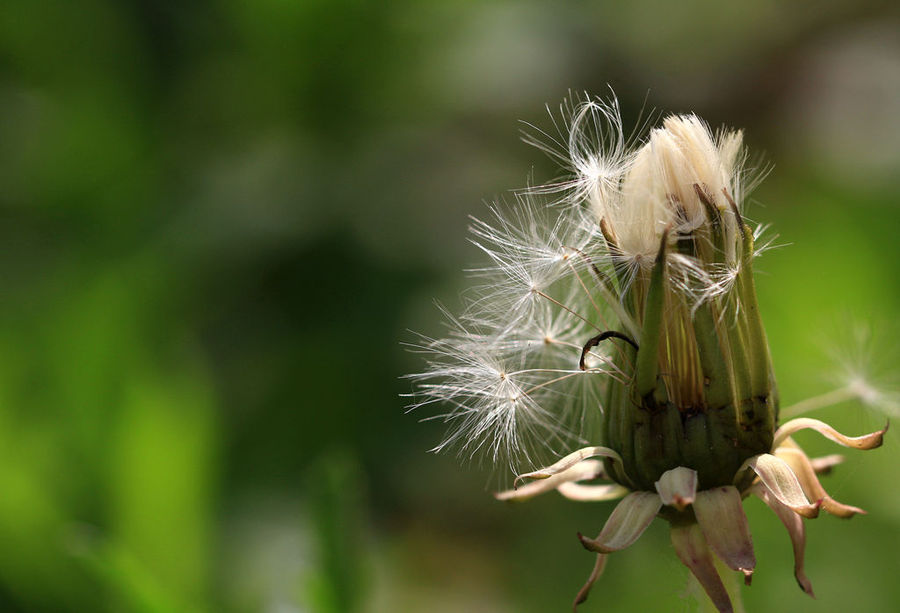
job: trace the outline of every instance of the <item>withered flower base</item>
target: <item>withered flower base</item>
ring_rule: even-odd
[[[792,433],[805,428],[815,429],[838,444],[858,449],[872,449],[881,445],[885,430],[854,438],[844,436],[821,421],[801,418],[788,422],[776,432],[774,451],[753,456],[743,463],[730,482],[698,491],[698,471],[682,466],[665,471],[654,484],[654,490],[631,490],[618,484],[583,485],[578,482],[610,478],[601,462],[590,458],[603,457],[620,466],[624,463],[619,454],[607,447],[589,447],[575,452],[548,468],[522,475],[518,479],[539,479],[520,488],[495,494],[499,500],[521,501],[554,489],[567,498],[579,501],[602,501],[625,497],[616,507],[596,539],[577,535],[585,548],[598,554],[595,568],[574,601],[576,606],[585,600],[591,587],[603,570],[607,554],[624,549],[636,541],[657,515],[671,523],[671,540],[679,558],[693,573],[719,610],[725,612],[733,610],[728,594],[714,565],[710,549],[731,569],[742,572],[749,586],[756,563],[747,520],[742,508],[742,499],[751,493],[758,496],[776,513],[787,529],[793,545],[795,578],[802,590],[814,597],[812,586],[804,571],[805,530],[801,517],[816,518],[821,508],[839,517],[847,518],[865,511],[836,501],[825,492],[816,474],[830,469],[844,459],[837,455],[811,459],[789,438]]]
[[[669,117],[634,149],[624,139],[616,103],[587,100],[569,111],[570,131],[540,146],[567,162],[574,176],[562,183],[529,190],[511,220],[496,211],[498,226],[475,221],[476,242],[495,263],[479,272],[489,277],[447,339],[429,340],[418,347],[433,355],[427,372],[412,377],[420,381],[418,405],[446,402],[453,408],[444,418],[457,426],[442,447],[455,443],[466,451],[489,450],[494,456],[528,454],[532,440],[557,452],[579,435],[567,438],[565,415],[572,410],[603,410],[603,445],[582,448],[545,468],[517,476],[515,489],[495,494],[499,500],[522,501],[552,489],[575,501],[620,500],[596,539],[578,535],[584,547],[598,555],[594,570],[574,601],[578,606],[602,571],[608,554],[631,546],[657,515],[670,523],[673,548],[721,612],[734,610],[711,554],[750,581],[756,562],[742,500],[751,493],[761,498],[782,520],[793,543],[796,579],[805,593],[814,594],[804,570],[805,518],[815,518],[821,509],[844,518],[863,511],[830,498],[815,475],[842,461],[840,455],[810,460],[790,437],[801,429],[813,429],[842,446],[868,450],[882,445],[884,430],[858,437],[847,437],[819,420],[798,417],[778,427],[779,403],[767,341],[758,307],[752,269],[758,235],[743,217],[742,133],[721,131],[716,137],[696,115]],[[562,193],[549,207],[537,207],[536,197]]]

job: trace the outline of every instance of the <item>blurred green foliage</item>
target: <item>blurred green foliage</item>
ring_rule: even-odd
[[[765,258],[759,290],[785,402],[834,387],[834,369],[816,345],[824,339],[844,353],[848,311],[890,345],[897,339],[900,125],[897,121],[898,11],[888,2],[834,2],[812,11],[803,3],[760,2],[734,9],[697,1],[675,7],[669,3],[407,2],[378,3],[359,0],[55,1],[5,0],[0,18],[0,611],[563,611],[591,567],[573,534],[599,528],[610,509],[547,498],[519,508],[495,504],[484,489],[488,474],[424,452],[440,437],[440,425],[403,412],[401,375],[421,367],[400,345],[413,330],[440,333],[431,297],[456,305],[463,267],[478,260],[465,241],[466,218],[504,190],[555,176],[551,163],[516,141],[517,119],[547,126],[542,106],[557,104],[571,87],[603,94],[611,83],[629,120],[637,117],[645,98],[664,111],[694,110],[710,120],[748,128],[748,143],[777,165],[752,212],[792,245]],[[888,486],[897,479],[898,441],[893,435],[883,451],[851,457],[827,484],[835,494],[872,512],[848,524],[826,518],[810,524],[808,571],[826,610],[892,611],[900,595],[891,571],[900,541],[900,494]],[[690,599],[680,599],[686,576],[657,525],[635,548],[614,558],[584,610],[691,610]],[[748,504],[761,567],[747,600],[749,610],[814,610],[793,584],[788,540],[775,519]],[[883,418],[846,405],[826,417],[849,432],[868,430]],[[827,453],[829,446],[810,439],[811,449]]]

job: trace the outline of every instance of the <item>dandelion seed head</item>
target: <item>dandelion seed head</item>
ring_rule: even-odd
[[[416,405],[443,404],[450,409],[440,416],[451,425],[449,436],[435,449],[455,447],[467,455],[484,452],[495,461],[533,461],[540,449],[559,452],[567,446],[550,443],[579,437],[583,430],[577,419],[603,411],[601,399],[610,385],[625,379],[620,341],[592,347],[581,355],[586,342],[603,330],[621,330],[638,338],[640,316],[624,303],[634,281],[644,279],[657,258],[661,238],[667,231],[670,243],[712,241],[700,229],[709,222],[708,203],[720,212],[727,237],[722,258],[703,257],[674,248],[666,264],[667,287],[681,295],[685,305],[670,311],[667,327],[694,344],[693,335],[681,333],[701,305],[719,301],[717,316],[722,325],[738,319],[741,307],[733,289],[740,272],[738,222],[732,213],[729,193],[738,194],[743,154],[741,132],[722,132],[714,136],[707,125],[694,115],[671,116],[640,140],[640,134],[626,136],[617,100],[576,96],[563,103],[557,116],[551,114],[553,130],[532,129],[524,138],[560,161],[569,175],[560,180],[516,193],[512,202],[493,203],[487,216],[471,219],[471,240],[488,260],[486,264],[469,270],[477,284],[463,294],[463,314],[452,319],[449,336],[420,346],[432,355],[427,372],[413,377],[418,386]],[[691,383],[684,390],[673,389],[674,398],[692,402],[702,392],[694,349],[673,356],[672,372],[686,375]],[[703,243],[706,256],[714,247]]]
[[[583,98],[564,103],[554,137],[542,130],[527,139],[560,160],[570,175],[546,186],[524,190],[510,209],[495,204],[488,221],[472,219],[472,240],[490,262],[472,271],[481,284],[464,296],[464,312],[457,318],[444,311],[451,329],[444,339],[422,338],[413,348],[428,355],[425,372],[410,376],[416,387],[412,409],[438,404],[450,432],[434,451],[454,448],[467,457],[485,453],[495,464],[534,468],[516,478],[536,481],[496,495],[500,500],[523,500],[552,489],[573,500],[607,500],[626,495],[595,540],[578,535],[584,547],[599,554],[593,572],[574,602],[582,602],[609,555],[633,542],[656,516],[671,522],[673,547],[721,612],[735,610],[711,560],[714,552],[728,568],[742,571],[748,584],[756,563],[742,499],[754,493],[776,512],[790,533],[795,556],[795,578],[805,593],[814,594],[803,569],[804,530],[800,517],[813,518],[822,510],[845,518],[864,511],[830,498],[815,476],[841,458],[809,459],[790,437],[796,431],[812,428],[839,444],[864,450],[881,447],[886,428],[863,436],[846,436],[820,420],[800,418],[777,425],[780,417],[855,399],[893,415],[900,414],[899,398],[872,374],[865,331],[854,330],[855,350],[841,353],[843,387],[782,410],[753,278],[753,260],[774,241],[760,242],[764,226],[751,229],[741,209],[749,187],[741,131],[713,131],[695,115],[671,115],[636,144],[625,138],[617,101]],[[591,429],[598,416],[604,421],[601,433]],[[609,483],[579,484],[598,479]]]

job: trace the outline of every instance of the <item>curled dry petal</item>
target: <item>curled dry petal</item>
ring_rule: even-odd
[[[844,446],[864,450],[880,447],[883,441],[883,436],[888,428],[889,423],[881,430],[865,435],[857,437],[849,437],[842,434],[826,423],[812,418],[797,418],[782,425],[775,433],[774,437],[773,448],[779,447],[782,442],[797,431],[805,429],[814,429],[827,438]]]
[[[545,479],[532,482],[518,488],[495,493],[495,498],[502,501],[526,501],[540,494],[550,491],[570,482],[594,479],[602,476],[604,472],[601,461],[596,460],[584,460],[565,470]]]
[[[842,463],[846,458],[840,454],[832,454],[830,455],[809,459],[812,467],[817,474],[829,473],[833,467]]]
[[[738,471],[736,478],[740,478],[744,473],[744,469],[752,469],[759,477],[764,487],[782,504],[786,505],[796,513],[809,518],[817,517],[819,512],[819,504],[811,504],[804,494],[796,476],[786,462],[770,454],[761,454],[749,458]]]
[[[821,501],[822,508],[827,512],[838,517],[847,518],[857,514],[865,514],[865,511],[857,507],[843,504],[830,497],[821,484],[809,459],[800,448],[781,447],[775,451],[775,455],[786,462],[797,477],[804,492],[808,498]]]
[[[798,584],[805,593],[815,598],[812,586],[804,571],[805,543],[806,538],[805,529],[802,518],[791,509],[777,500],[762,484],[758,483],[751,487],[752,492],[765,502],[776,514],[787,529],[792,545],[794,557],[794,574]]]
[[[573,603],[573,613],[577,610],[578,605],[586,601],[594,582],[602,575],[605,566],[607,555],[605,554],[598,554],[595,564],[588,579],[579,591],[576,596]]]
[[[749,584],[756,562],[746,516],[743,510],[740,492],[733,486],[725,486],[699,492],[693,504],[693,508],[704,536],[710,547],[725,563],[730,569],[741,571],[745,576],[745,581]]]
[[[598,553],[609,553],[625,549],[638,539],[655,517],[662,505],[660,498],[657,494],[648,492],[631,492],[615,508],[597,538],[593,539],[585,537],[579,533],[578,537],[586,549]]]
[[[813,469],[816,474],[826,474],[830,472],[832,468],[844,462],[845,456],[841,454],[829,454],[831,455],[822,456],[815,458],[808,458]],[[777,455],[784,449],[789,449],[803,451],[802,449],[792,438],[788,437],[780,443],[773,454]]]
[[[682,525],[673,525],[671,531],[671,540],[679,558],[692,572],[704,589],[720,613],[733,613],[733,608],[726,589],[721,580],[716,568],[702,531],[696,523]]]
[[[546,479],[562,472],[574,466],[583,460],[594,457],[607,457],[622,464],[621,456],[615,451],[609,448],[600,446],[593,446],[580,449],[566,456],[550,466],[528,473],[517,476],[513,483],[516,488],[520,482],[525,479]]]
[[[561,495],[571,500],[582,502],[593,502],[613,500],[620,498],[628,494],[629,490],[623,486],[617,484],[583,485],[572,482],[566,482],[558,485],[557,490]]]
[[[655,488],[659,494],[663,504],[673,506],[680,510],[693,503],[696,495],[697,481],[697,472],[685,467],[678,467],[665,472],[655,484]]]

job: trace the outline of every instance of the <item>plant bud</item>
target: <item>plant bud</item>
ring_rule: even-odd
[[[694,116],[669,117],[660,129],[653,130],[624,179],[618,201],[594,202],[593,210],[605,219],[610,250],[614,255],[620,299],[640,329],[637,350],[630,346],[616,354],[616,365],[627,376],[609,386],[605,414],[605,444],[622,455],[622,466],[607,461],[607,469],[623,486],[649,490],[664,472],[682,465],[697,471],[702,489],[730,483],[736,471],[747,458],[770,450],[776,420],[777,404],[767,343],[759,315],[752,274],[753,238],[734,199],[734,166],[740,133],[727,134],[716,143],[704,124]]]

